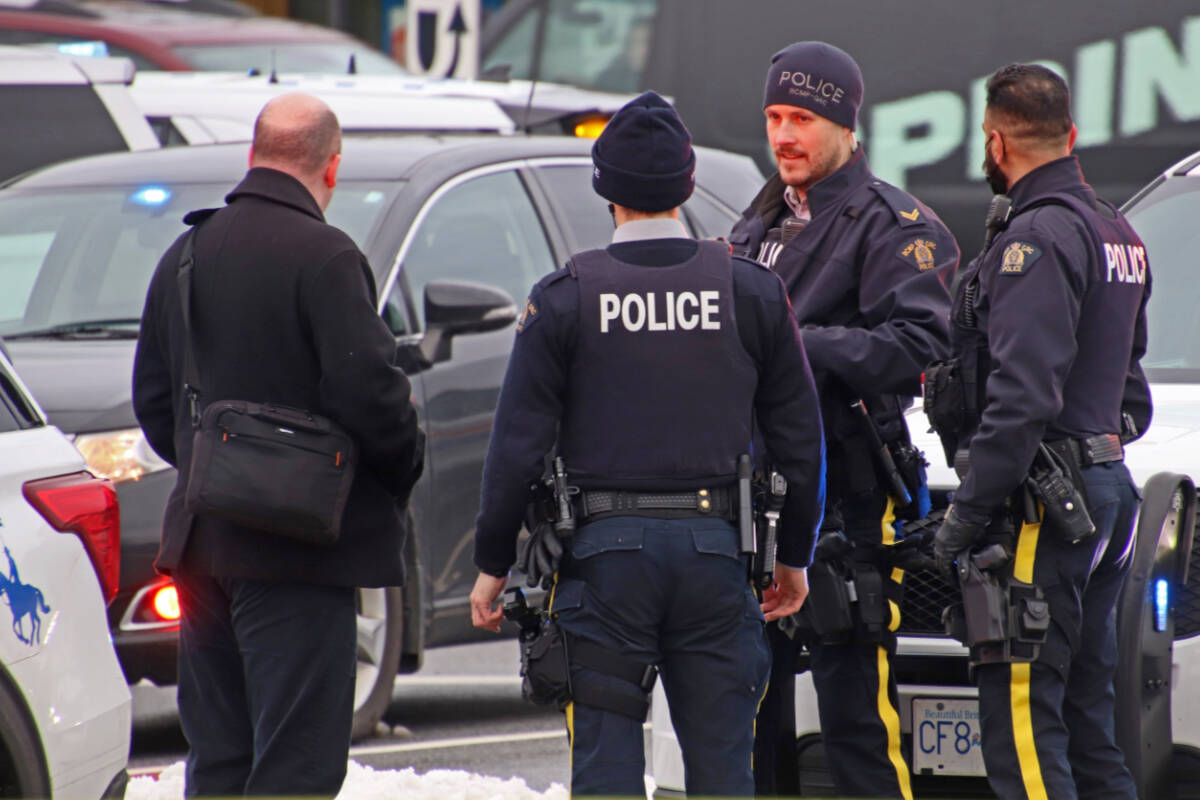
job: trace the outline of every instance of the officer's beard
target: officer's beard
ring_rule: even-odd
[[[985,145],[985,156],[983,164],[983,169],[988,183],[994,194],[999,195],[1004,194],[1008,191],[1007,179],[999,166],[992,157],[990,151]]]

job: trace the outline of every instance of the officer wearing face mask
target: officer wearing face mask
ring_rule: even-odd
[[[669,103],[649,91],[619,109],[593,147],[593,190],[611,202],[616,227],[610,246],[573,255],[567,266],[535,284],[525,305],[498,405],[485,468],[475,542],[478,577],[470,598],[474,625],[498,632],[501,612],[495,605],[513,565],[529,486],[542,472],[543,459],[553,448],[565,464],[576,530],[555,545],[562,558],[549,602],[550,624],[562,633],[527,661],[526,679],[561,687],[570,743],[573,796],[645,796],[643,723],[656,671],[660,673],[685,762],[688,796],[750,797],[755,790],[751,765],[754,717],[766,685],[770,661],[763,621],[795,613],[808,593],[805,577],[823,507],[823,439],[815,386],[780,278],[749,259],[731,257],[726,245],[691,240],[678,215],[694,186],[695,156],[688,131]],[[773,587],[766,589],[761,605],[749,585],[749,558],[739,538],[738,466],[757,435],[773,465],[788,480]],[[538,527],[533,537],[554,535],[553,529]]]
[[[957,414],[931,414],[963,479],[934,543],[938,560],[955,575],[982,562],[972,553],[989,544],[993,575],[1013,593],[1032,600],[1023,613],[1048,607],[1048,619],[1032,629],[1000,631],[985,647],[971,647],[971,670],[979,687],[983,755],[992,789],[1002,798],[1136,798],[1136,790],[1114,738],[1115,605],[1130,564],[1137,494],[1123,460],[1123,442],[1141,435],[1150,422],[1152,400],[1139,362],[1146,348],[1145,307],[1151,288],[1145,248],[1124,217],[1086,185],[1072,150],[1076,137],[1066,83],[1042,66],[1015,64],[1000,68],[987,82],[985,171],[998,198],[989,217],[989,245],[962,273],[952,308],[954,361],[950,362],[964,389]],[[1071,503],[1066,514],[1051,513],[1054,504],[1035,489],[1053,466],[1079,494],[1087,514]],[[941,368],[935,365],[925,383],[941,385]]]
[[[778,168],[729,235],[734,252],[758,259],[784,279],[819,389],[828,446],[828,488],[826,514],[810,577],[810,598],[798,628],[769,626],[774,655],[771,685],[758,719],[755,758],[759,794],[798,794],[793,703],[795,670],[801,642],[807,647],[819,705],[823,743],[839,795],[911,798],[910,777],[901,745],[893,660],[904,570],[895,557],[902,520],[922,517],[929,507],[921,457],[911,446],[902,412],[919,392],[923,366],[945,355],[948,345],[949,284],[959,260],[959,249],[946,227],[929,208],[902,190],[873,176],[854,132],[864,87],[860,70],[851,56],[827,43],[797,42],[772,56],[763,99],[767,134]],[[863,602],[847,598],[848,580]]]

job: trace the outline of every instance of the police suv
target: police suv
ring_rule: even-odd
[[[51,426],[14,371],[0,343],[0,596],[0,797],[120,798],[124,794],[131,722],[131,699],[109,636],[104,606],[117,592],[119,516],[116,494],[109,482],[88,474],[83,458],[59,430]],[[0,257],[0,277],[6,273]]]
[[[1194,275],[1195,255],[1200,249],[1200,151],[1168,169],[1127,204],[1124,211],[1146,245],[1153,283],[1149,307],[1149,344],[1142,364],[1152,385],[1154,420],[1144,437],[1127,446],[1125,461],[1143,495],[1132,567],[1118,606],[1117,736],[1143,798],[1200,798],[1200,635],[1200,549],[1192,546],[1198,497],[1191,476],[1200,476],[1200,309],[1200,284]],[[941,613],[958,595],[936,571],[907,572],[896,666],[901,731],[917,797],[991,796],[984,778],[977,693],[968,679],[966,649],[945,633]],[[832,796],[833,786],[825,766],[815,692],[808,672],[796,676],[797,749],[803,795]],[[652,711],[652,769],[660,797],[683,791],[683,765],[661,690],[657,688]],[[936,505],[942,505],[959,482],[918,404],[907,416],[913,440],[931,463],[927,474]]]

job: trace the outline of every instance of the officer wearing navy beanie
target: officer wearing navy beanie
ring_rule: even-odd
[[[828,487],[825,517],[809,574],[812,591],[804,612],[768,629],[774,657],[772,682],[758,719],[755,761],[757,786],[762,795],[799,793],[794,726],[794,670],[802,644],[808,651],[828,765],[839,796],[912,797],[906,758],[901,749],[895,674],[892,668],[907,548],[899,548],[904,520],[922,517],[929,508],[921,455],[911,448],[903,413],[918,393],[924,366],[948,352],[949,285],[960,255],[950,232],[927,206],[902,190],[873,176],[854,133],[864,90],[861,72],[849,54],[827,43],[806,40],[776,52],[767,68],[763,104],[767,136],[778,167],[729,235],[736,254],[752,257],[775,271],[786,284],[820,394],[828,446]],[[887,469],[876,440],[884,442],[901,478]],[[860,602],[851,602],[847,586],[853,586]]]
[[[669,104],[650,91],[622,107],[593,146],[593,189],[610,202],[616,229],[609,247],[575,254],[565,267],[535,284],[524,307],[497,410],[485,470],[474,548],[479,575],[471,596],[473,624],[498,632],[502,612],[495,606],[514,563],[528,492],[552,449],[563,459],[574,494],[575,534],[558,540],[552,525],[536,526],[522,562],[527,579],[554,578],[548,610],[566,645],[570,696],[562,698],[571,746],[572,796],[644,796],[643,723],[656,673],[661,677],[684,755],[689,796],[751,797],[755,790],[751,763],[755,714],[767,684],[770,656],[763,623],[798,611],[807,593],[805,569],[824,507],[823,440],[815,387],[782,281],[752,260],[732,257],[726,245],[690,239],[677,208],[692,194],[696,158],[687,129]],[[790,486],[779,543],[776,582],[759,601],[752,592],[736,526],[738,462],[757,432]],[[540,675],[554,659],[543,656],[525,670]]]

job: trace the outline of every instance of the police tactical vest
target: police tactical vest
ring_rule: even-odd
[[[600,249],[575,255],[568,266],[580,283],[580,319],[559,438],[559,447],[574,481],[587,488],[692,488],[734,480],[737,456],[750,450],[757,369],[739,338],[734,311],[733,270],[727,248],[715,242],[700,242],[696,255],[684,263],[656,268],[623,263]]]
[[[1149,275],[1146,249],[1131,225],[1111,204],[1099,199],[1104,212],[1072,194],[1056,193],[1040,196],[1015,213],[1020,214],[1045,205],[1054,204],[1070,207],[1090,231],[1090,254],[1076,335],[1077,352],[1063,387],[1063,405],[1059,416],[1047,427],[1047,438],[1121,432],[1121,406],[1131,353],[1135,324]],[[978,330],[974,307],[980,268],[1012,272],[1021,271],[1024,255],[1020,242],[1013,241],[998,256],[990,250],[982,254],[968,267],[962,291],[956,293],[952,313],[956,353],[963,359],[963,373],[973,379],[975,392],[968,400],[968,412],[973,412],[973,419],[968,420],[968,431],[977,427],[986,401],[986,377],[992,368],[985,332]]]

